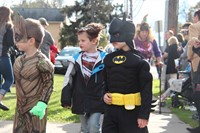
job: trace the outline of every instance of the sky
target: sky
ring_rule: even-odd
[[[166,31],[165,21],[165,7],[166,1],[170,1],[168,0],[132,0],[133,2],[133,22],[136,24],[140,23],[145,15],[148,14],[147,21],[153,29],[155,26],[155,21],[159,21],[158,20],[162,22],[162,30],[165,31]],[[187,13],[190,7],[196,5],[199,0],[179,0],[179,12],[184,9]],[[20,0],[0,0],[0,6],[3,5],[12,6],[12,4],[18,4]],[[74,0],[63,0],[65,6],[66,4],[71,6],[74,2]],[[185,16],[181,15],[179,15],[179,21],[182,23],[186,22],[185,21]],[[119,4],[124,2],[124,0],[113,0],[113,3],[119,3]],[[160,37],[163,38],[163,37],[164,36]]]
[[[160,20],[164,21],[165,11],[165,2],[170,0],[132,0],[133,2],[133,20],[136,24],[141,22],[144,15],[148,14],[147,21],[152,25],[156,22],[154,21]],[[180,6],[180,8],[186,8],[186,12],[190,6],[194,6],[199,0],[179,0]],[[0,0],[0,6],[3,5],[11,6],[15,4],[18,4],[20,0]],[[67,5],[72,5],[74,2],[74,0],[63,0],[64,5],[69,4]],[[113,0],[113,3],[122,3],[125,1],[123,0]],[[182,18],[181,21],[184,21],[184,18]],[[186,4],[189,7],[185,7]],[[185,6],[182,6],[183,5]]]

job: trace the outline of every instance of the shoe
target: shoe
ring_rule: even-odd
[[[193,128],[185,128],[192,133],[200,133],[200,125],[199,127]]]
[[[196,107],[195,108],[192,104],[191,106],[187,106],[183,107],[186,109],[184,110],[196,111],[197,110]]]
[[[0,104],[0,109],[5,110],[3,111],[8,111],[10,109],[1,103]]]

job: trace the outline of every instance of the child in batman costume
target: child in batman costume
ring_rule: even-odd
[[[151,110],[152,92],[152,82],[153,78],[150,72],[150,67],[148,62],[143,59],[138,51],[134,49],[133,39],[135,32],[135,27],[133,23],[125,20],[125,19],[121,20],[117,18],[112,20],[110,25],[109,32],[111,37],[110,40],[114,47],[118,49],[118,50],[114,52],[107,55],[104,60],[105,67],[104,70],[104,78],[105,82],[104,86],[105,92],[103,99],[107,105],[104,117],[102,129],[102,133],[148,133],[147,125]]]

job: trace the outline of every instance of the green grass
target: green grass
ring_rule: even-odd
[[[67,123],[74,122],[79,122],[79,118],[75,115],[71,113],[71,110],[62,108],[60,103],[61,91],[63,83],[64,77],[64,75],[61,75],[55,74],[54,79],[54,90],[51,96],[48,106],[48,121],[55,122],[69,122]],[[14,116],[15,109],[16,105],[16,98],[15,91],[15,87],[12,87],[11,90],[12,93],[7,93],[3,101],[4,104],[10,108],[10,110],[8,111],[4,111],[0,110],[0,119],[3,120],[13,120]]]
[[[54,79],[54,90],[51,96],[48,107],[48,121],[55,122],[65,122],[69,123],[74,122],[79,122],[79,118],[75,115],[71,113],[71,110],[62,108],[60,105],[60,99],[62,86],[63,84],[64,76],[62,75],[55,74]],[[13,120],[15,110],[16,98],[15,92],[15,88],[13,87],[11,90],[12,93],[7,93],[6,96],[3,101],[5,105],[9,107],[11,109],[8,111],[4,111],[0,110],[0,119],[3,120]],[[171,98],[167,99],[167,105],[171,110],[172,113],[177,115],[181,121],[187,123],[193,127],[197,126],[198,125],[197,121],[196,121],[191,118],[193,113],[193,112],[182,109],[176,108],[171,108]],[[159,95],[159,88],[160,84],[159,80],[154,80],[153,83],[153,95],[156,97],[160,96]]]
[[[170,111],[171,109],[171,113],[175,114],[180,120],[188,124],[193,127],[197,127],[198,125],[198,121],[197,121],[193,119],[192,118],[192,114],[193,116],[194,112],[186,110],[182,108],[175,108],[171,107],[171,98],[167,98],[166,102],[166,106],[169,107]],[[153,83],[153,95],[156,97],[158,97],[160,93],[160,88],[159,90],[160,85],[160,81],[158,80],[154,80]]]

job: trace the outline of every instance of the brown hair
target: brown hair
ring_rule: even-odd
[[[155,39],[152,33],[151,27],[150,27],[148,23],[144,22],[145,23],[142,23],[136,26],[138,26],[138,27],[136,31],[135,37],[136,39],[139,35],[140,37],[140,32],[143,31],[148,31],[148,34],[147,41],[153,42],[154,38]]]
[[[35,44],[36,48],[39,48],[43,40],[44,36],[44,29],[43,27],[38,20],[32,19],[30,18],[24,19],[22,16],[15,12],[13,17],[14,19],[13,21],[14,25],[15,37],[15,41],[18,42],[21,40],[27,41],[27,39],[34,38],[35,40]]]
[[[194,14],[194,16],[197,16],[200,22],[200,9],[198,9]]]
[[[182,43],[184,42],[184,37],[182,33],[178,33],[176,37],[177,37],[178,41]]]
[[[192,22],[187,22],[183,24],[182,27],[184,29],[188,29],[191,24],[192,26]]]
[[[0,30],[3,26],[4,27],[8,24],[11,26],[13,26],[11,18],[11,15],[13,12],[10,8],[3,6],[1,7],[0,8]]]
[[[27,38],[33,38],[31,37],[35,38],[35,42],[36,42],[35,44],[36,48],[39,48],[43,40],[44,34],[44,29],[41,24],[40,24],[38,20],[33,19],[29,18],[28,18],[26,19],[25,20],[25,26],[26,28]]]
[[[104,28],[104,26],[102,24],[98,23],[89,23],[91,24],[87,24],[86,26],[79,29],[78,28],[77,35],[78,35],[84,32],[86,32],[88,35],[88,37],[90,41],[94,39],[97,39],[99,43],[99,41],[102,35],[102,31]]]

